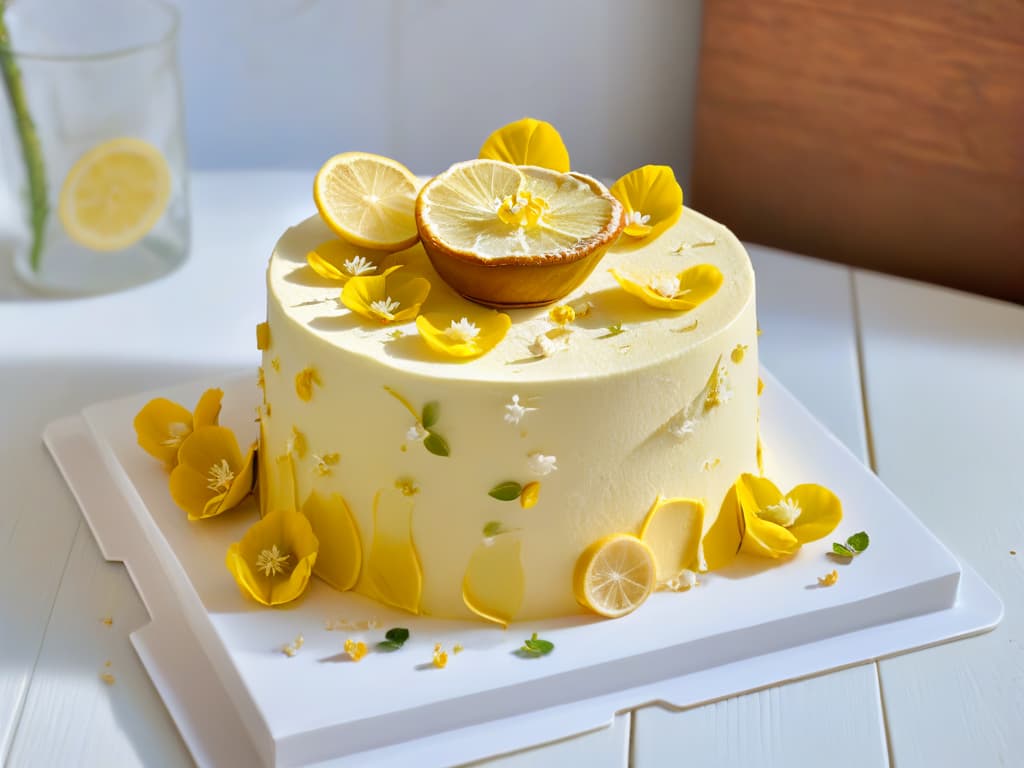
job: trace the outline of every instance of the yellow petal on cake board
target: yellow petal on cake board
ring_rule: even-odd
[[[511,326],[511,318],[506,314],[492,311],[488,312],[470,311],[470,313],[457,318],[443,313],[427,313],[416,318],[417,330],[427,345],[435,352],[445,357],[466,359],[482,355],[490,350],[503,339]],[[470,339],[461,333],[457,325],[469,323],[476,335]]]
[[[654,554],[656,563],[656,579],[660,582],[676,577],[683,569],[697,570],[705,510],[703,502],[695,499],[675,498],[666,499],[658,496],[652,505],[642,525],[639,538],[649,546]]]
[[[169,482],[170,493],[175,502],[188,513],[189,519],[194,520],[214,516],[235,507],[251,492],[253,485],[253,449],[243,458],[233,432],[228,428],[217,426],[205,426],[197,429],[183,442],[179,451],[179,463],[172,471]]]
[[[193,413],[193,424],[196,429],[205,426],[218,425],[224,391],[216,387],[205,391],[199,399]]]
[[[185,407],[164,398],[157,398],[148,402],[135,416],[134,422],[138,443],[143,450],[170,468],[176,465],[180,444],[193,430],[193,416]]]
[[[365,568],[366,577],[378,597],[384,602],[414,614],[419,614],[423,578],[421,566],[412,538],[411,522],[414,509],[413,497],[407,497],[393,489],[385,489],[377,492],[374,499],[374,532]]]
[[[804,484],[794,487],[785,497],[796,502],[802,510],[796,520],[789,528],[790,533],[802,544],[821,539],[831,533],[842,520],[842,505],[840,499],[830,490],[818,484]]]
[[[637,238],[656,236],[677,220],[682,210],[683,192],[675,178],[672,168],[664,165],[645,165],[624,175],[613,184],[609,191],[623,204],[626,211],[627,225],[624,230],[625,235]]]
[[[242,590],[260,603],[269,606],[284,604],[297,598],[305,591],[317,558],[319,542],[305,516],[295,511],[276,510],[252,525],[241,540],[230,545],[224,562]]]
[[[313,490],[303,505],[302,511],[310,522],[313,531],[320,543],[320,547],[315,573],[334,588],[343,591],[352,589],[358,580],[362,564],[362,548],[359,532],[348,505],[342,496],[336,493],[326,497]]]
[[[558,131],[549,123],[527,117],[508,124],[493,132],[485,141],[479,152],[479,158],[497,160],[516,165],[533,165],[551,169],[561,173],[568,173],[571,166],[568,152]]]
[[[735,486],[729,489],[724,499],[717,518],[704,537],[701,545],[706,569],[710,571],[726,566],[733,560],[739,551],[744,532],[744,523]]]
[[[481,543],[472,553],[463,578],[462,593],[464,602],[471,611],[484,619],[500,624],[504,628],[514,619],[522,605],[525,591],[525,575],[521,560],[521,543],[518,538],[508,535],[500,535],[490,540],[491,544]]]
[[[750,474],[743,474],[735,486],[744,523],[744,531],[740,548],[743,553],[776,559],[793,554],[800,548],[800,542],[787,528],[759,517],[758,512],[768,506],[778,503],[782,498],[782,494],[770,480]]]

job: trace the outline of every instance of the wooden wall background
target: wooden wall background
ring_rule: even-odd
[[[694,206],[726,224],[742,238],[816,256],[939,283],[1024,303],[1024,0],[705,0],[697,106],[692,199]]]

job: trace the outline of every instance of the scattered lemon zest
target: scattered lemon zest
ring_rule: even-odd
[[[275,372],[280,372],[280,366],[281,368],[280,360],[277,356],[270,361],[271,366]]]
[[[368,649],[366,643],[362,641],[357,641],[350,638],[344,642],[344,651],[353,662],[357,662],[367,655]]]
[[[452,650],[453,654],[457,654],[461,653],[464,649],[464,648],[461,644],[457,643],[453,646]]]
[[[536,505],[539,499],[540,489],[540,481],[533,481],[523,486],[519,500],[522,509],[529,509]]]
[[[576,317],[576,312],[572,305],[561,304],[553,307],[549,310],[548,317],[551,322],[560,326],[564,326],[575,321]]]
[[[824,587],[829,587],[834,585],[837,583],[839,576],[837,570],[833,569],[831,572],[822,577],[818,577],[818,585]]]
[[[444,651],[441,644],[437,643],[434,647],[432,661],[434,666],[441,669],[445,668],[448,662],[448,655],[446,651]]]
[[[256,329],[257,349],[263,351],[270,348],[270,331],[269,324],[265,321],[257,324]]]
[[[109,686],[114,685],[116,681],[114,675],[109,673],[102,673],[99,677],[103,682]]]
[[[287,446],[288,453],[293,453],[300,459],[304,458],[308,449],[308,444],[305,436],[294,424],[292,427],[292,434]]]
[[[733,363],[738,364],[742,362],[744,358],[746,350],[749,348],[748,345],[742,344],[737,344],[732,351],[730,356]]]
[[[709,459],[705,460],[702,464],[701,471],[705,472],[710,471],[718,467],[721,463],[721,459],[717,457],[713,459]]]
[[[420,489],[412,479],[407,477],[403,477],[395,480],[395,487],[399,489],[403,496],[410,497],[414,496],[419,493]]]
[[[336,452],[332,453],[316,454],[311,455],[314,461],[314,471],[319,476],[330,476],[332,473],[332,468],[340,462],[340,454]]]
[[[300,371],[296,376],[295,381],[295,386],[297,395],[302,401],[307,402],[311,401],[313,394],[313,386],[322,386],[322,381],[316,368],[309,366]]]
[[[283,654],[290,658],[295,656],[302,647],[304,643],[304,637],[300,632],[292,642],[283,646],[282,651]]]
[[[109,616],[102,618],[101,621],[104,625],[109,627],[113,625],[113,618]]]
[[[758,377],[757,394],[759,397],[762,393],[765,387],[763,379],[760,377]]]

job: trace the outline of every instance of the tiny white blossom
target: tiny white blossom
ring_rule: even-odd
[[[409,428],[406,434],[406,440],[412,442],[423,440],[428,436],[429,432],[418,422]]]
[[[495,537],[486,537],[481,541],[485,547],[492,547],[495,541]]]
[[[666,298],[675,298],[680,292],[680,282],[678,276],[660,275],[650,281],[649,286],[653,291]]]
[[[669,427],[668,432],[674,437],[679,440],[684,440],[689,435],[694,433],[698,424],[697,420],[691,419],[686,419],[680,424],[676,424]]]
[[[568,305],[574,310],[576,318],[583,318],[588,316],[595,307],[595,303],[589,299],[585,298],[582,298]]]
[[[462,317],[458,322],[452,320],[449,328],[444,331],[445,336],[457,342],[462,343],[468,342],[474,340],[480,333],[480,329],[466,317]]]
[[[683,569],[677,576],[665,581],[664,586],[668,589],[675,592],[685,591],[694,587],[698,584],[696,573],[688,569]]]
[[[533,474],[539,476],[545,476],[558,469],[556,468],[557,457],[545,455],[539,452],[533,452],[527,458],[527,468]]]
[[[527,412],[537,411],[537,408],[521,405],[519,395],[514,393],[510,403],[505,405],[504,421],[509,424],[518,425]]]
[[[400,307],[400,302],[393,300],[388,296],[383,300],[378,300],[371,303],[370,308],[373,312],[388,320],[394,319],[394,312]]]
[[[346,271],[353,276],[359,276],[372,273],[377,269],[376,265],[368,259],[360,255],[356,255],[352,259],[344,261],[343,265]]]
[[[558,350],[555,344],[545,333],[537,336],[528,348],[531,354],[538,357],[550,357]]]
[[[638,211],[634,211],[627,214],[626,221],[626,226],[635,225],[647,225],[651,219],[651,215],[645,215]]]
[[[760,516],[761,518],[777,524],[787,528],[793,525],[801,514],[801,509],[798,502],[790,498],[785,498],[778,503],[765,507]]]

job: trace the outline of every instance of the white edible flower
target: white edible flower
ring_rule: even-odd
[[[650,281],[649,286],[652,290],[662,296],[670,299],[679,295],[680,291],[680,281],[677,276],[667,275],[660,275]]]
[[[534,356],[548,358],[558,350],[555,344],[545,333],[537,336],[529,346],[529,352]]]
[[[514,394],[510,403],[505,405],[504,421],[509,424],[518,425],[526,413],[538,410],[533,407],[528,407],[520,404],[520,399],[518,394]]]
[[[474,340],[480,333],[480,329],[465,317],[463,317],[458,321],[451,320],[450,327],[444,331],[445,336],[457,342],[462,343],[468,342]]]
[[[343,265],[346,271],[353,276],[359,276],[372,273],[377,269],[376,265],[368,259],[360,255],[356,255],[352,259],[344,261]]]
[[[409,428],[406,434],[406,440],[412,442],[420,441],[426,438],[429,433],[419,422],[417,422]]]
[[[485,547],[492,547],[495,541],[495,537],[484,537],[482,542]]]
[[[673,425],[668,428],[669,433],[678,440],[682,441],[695,432],[698,422],[693,419],[685,419],[682,423]]]
[[[587,298],[582,298],[569,304],[573,310],[577,319],[587,317],[595,307],[595,303]]]
[[[651,219],[651,215],[645,215],[638,211],[632,211],[626,215],[626,226],[634,225],[647,225]]]
[[[777,524],[786,528],[792,526],[801,514],[801,509],[798,502],[790,498],[785,498],[776,504],[770,505],[765,507],[759,516],[763,519]]]
[[[533,474],[539,476],[545,476],[558,469],[556,468],[557,457],[545,455],[539,452],[533,452],[527,458],[527,468]]]
[[[370,305],[370,310],[375,313],[388,320],[394,320],[394,312],[400,307],[400,302],[393,300],[389,296],[382,300],[372,301]]]

